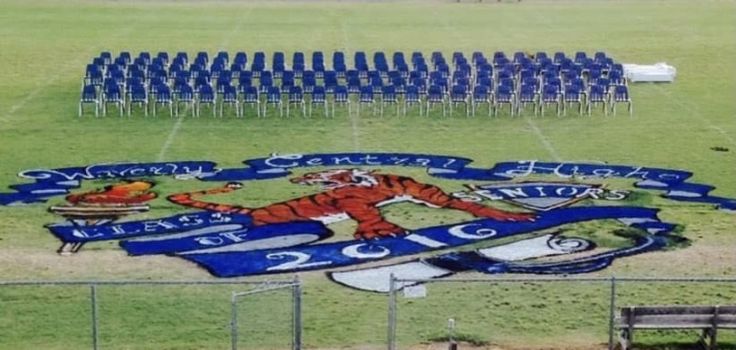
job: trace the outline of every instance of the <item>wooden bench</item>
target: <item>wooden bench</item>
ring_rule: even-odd
[[[717,346],[717,329],[736,329],[736,306],[697,306],[673,305],[671,306],[628,306],[620,309],[620,316],[616,318],[616,328],[620,329],[620,336],[619,343],[622,350],[629,349],[632,345],[634,330],[648,330],[660,329],[682,330],[693,329],[702,330],[700,341],[709,349],[714,350]]]

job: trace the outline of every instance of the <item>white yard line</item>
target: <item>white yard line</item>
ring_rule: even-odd
[[[348,113],[348,118],[349,116],[351,123],[352,135],[353,151],[360,151],[360,145],[359,136],[360,132],[357,119],[357,116],[352,113]],[[340,27],[343,38],[343,43],[345,48],[346,54],[352,53],[350,46],[348,37],[347,32],[346,24],[342,17],[337,14],[340,19]]]
[[[549,153],[555,161],[560,162],[563,160],[562,159],[552,144],[546,136],[542,132],[537,126],[532,118],[525,118],[527,123],[545,148]]]
[[[156,158],[159,163],[164,160],[167,152],[172,144],[181,126],[182,122],[184,118],[182,117],[178,117],[176,122],[172,128],[165,141]]]
[[[656,89],[664,96],[667,97],[670,102],[675,105],[680,109],[683,110],[701,121],[708,127],[718,132],[723,135],[725,139],[729,141],[732,145],[736,146],[736,139],[732,136],[728,134],[725,130],[718,126],[714,124],[711,120],[704,116],[696,109],[691,106],[691,104],[687,104],[673,97],[670,92],[658,84],[655,84]]]
[[[58,72],[49,80],[39,85],[16,104],[12,105],[10,109],[0,119],[0,121],[9,122],[16,112],[24,107],[32,100],[45,88],[50,84],[54,82],[59,78]]]
[[[159,152],[156,159],[159,162],[164,161],[167,153],[176,137],[184,119],[183,117],[178,117],[176,122],[173,126]],[[240,19],[238,19],[234,25],[232,30],[225,34],[218,49],[220,51],[224,50],[229,44],[234,34],[238,32],[242,28],[242,24],[245,18],[249,16],[252,10],[252,6]]]

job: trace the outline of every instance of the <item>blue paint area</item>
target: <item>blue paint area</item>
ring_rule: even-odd
[[[694,174],[687,171],[668,169],[606,164],[523,161],[499,163],[488,169],[468,167],[472,160],[458,157],[399,153],[329,153],[325,154],[301,154],[277,155],[244,161],[246,168],[217,169],[215,163],[206,161],[115,164],[45,170],[31,170],[23,172],[18,176],[34,180],[36,183],[10,186],[18,192],[10,193],[0,193],[0,205],[26,204],[42,201],[50,197],[66,194],[70,189],[78,188],[80,180],[134,178],[179,175],[197,176],[201,181],[241,181],[271,179],[290,175],[289,169],[316,167],[403,166],[426,168],[430,175],[446,179],[484,181],[502,181],[534,175],[546,174],[565,179],[577,177],[600,178],[621,178],[638,180],[635,185],[640,188],[664,191],[667,198],[678,201],[712,204],[723,210],[736,210],[736,198],[710,197],[713,186],[685,182]]]
[[[15,205],[42,202],[51,197],[66,194],[72,189],[79,188],[82,181],[87,180],[112,179],[130,179],[162,176],[183,175],[198,176],[215,172],[216,163],[204,161],[187,161],[181,162],[131,163],[90,165],[86,167],[77,167],[53,169],[29,170],[20,173],[19,177],[35,180],[35,183],[9,186],[18,192],[12,193],[0,193],[0,205]]]
[[[534,222],[506,222],[484,219],[450,225],[420,228],[405,236],[373,240],[351,240],[325,243],[321,241],[332,236],[332,232],[319,221],[300,221],[256,226],[249,215],[194,212],[155,219],[83,225],[72,221],[47,226],[51,233],[64,243],[84,243],[117,239],[130,255],[170,254],[198,263],[216,276],[229,277],[333,268],[451,248],[590,220],[618,220],[623,224],[641,230],[642,235],[633,238],[631,247],[559,262],[533,264],[501,261],[486,258],[475,252],[451,252],[424,260],[452,271],[479,271],[485,273],[516,273],[561,274],[590,272],[605,268],[618,258],[665,248],[675,225],[658,220],[656,209],[618,206],[561,207],[541,212]],[[0,194],[0,205],[8,206],[43,202],[50,197],[66,195],[87,180],[144,178],[173,176],[202,181],[253,181],[288,177],[292,170],[319,167],[357,168],[364,167],[421,167],[433,177],[463,181],[482,181],[487,183],[475,187],[491,196],[506,200],[557,197],[574,199],[581,192],[594,187],[586,184],[528,184],[507,182],[542,175],[564,181],[583,179],[633,179],[637,188],[662,191],[662,196],[671,200],[714,205],[723,210],[736,211],[736,199],[710,196],[713,186],[686,182],[693,174],[683,170],[589,163],[571,163],[528,161],[501,162],[488,169],[471,167],[472,160],[458,157],[399,153],[327,153],[276,155],[244,161],[244,167],[220,170],[214,162],[202,161],[108,164],[45,170],[27,170],[18,175],[34,182],[9,186],[14,192]]]
[[[120,241],[120,246],[132,255],[169,254],[194,250],[217,248],[269,239],[281,239],[287,242],[290,236],[301,234],[313,235],[316,240],[326,239],[333,233],[320,222],[313,221],[296,222],[246,227],[235,230],[198,234],[184,237],[168,238],[164,236],[156,240],[140,241]]]
[[[151,235],[171,234],[228,224],[229,225],[239,224],[243,226],[250,226],[252,222],[251,216],[241,215],[232,215],[210,212],[196,212],[149,220],[133,221],[121,223],[111,223],[100,225],[85,226],[65,224],[53,224],[46,227],[63,242],[88,242],[123,239]]]
[[[438,226],[419,229],[406,236],[366,241],[354,240],[294,247],[290,248],[259,251],[214,253],[208,254],[182,254],[181,257],[196,262],[217,276],[224,277],[243,276],[291,271],[297,271],[348,266],[393,257],[411,255],[438,249],[444,249],[546,229],[562,225],[594,220],[611,219],[637,219],[658,222],[657,214],[658,210],[638,207],[600,206],[602,207],[586,207],[564,208],[543,213],[533,222],[505,222],[486,219],[451,225]],[[672,227],[666,224],[662,227]]]

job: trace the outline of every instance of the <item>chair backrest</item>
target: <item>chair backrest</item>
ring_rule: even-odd
[[[419,89],[417,86],[413,85],[407,85],[405,89],[405,98],[406,100],[411,102],[415,102],[419,101],[420,97]]]
[[[340,85],[335,85],[333,89],[333,95],[336,103],[337,102],[348,102],[349,100],[348,90],[346,86]]]
[[[82,99],[86,101],[96,100],[98,96],[96,86],[91,84],[87,85],[84,85],[82,91]]]
[[[360,88],[360,92],[359,97],[360,101],[365,102],[373,102],[374,96],[374,91],[372,86],[364,86]]]
[[[616,85],[614,89],[614,98],[617,100],[628,100],[629,98],[629,94],[627,86],[623,85]]]
[[[302,101],[304,96],[302,88],[299,86],[291,86],[289,90],[289,100],[292,101]]]
[[[467,85],[456,84],[458,85],[453,85],[451,90],[451,94],[453,98],[465,98],[467,95]]]
[[[246,86],[241,90],[244,102],[250,103],[254,103],[258,102],[258,88],[257,88],[253,86]]]
[[[214,90],[211,85],[207,84],[205,84],[197,87],[198,94],[201,102],[210,102],[214,101],[215,96],[214,94]]]
[[[223,100],[229,102],[236,101],[237,99],[237,89],[233,86],[229,85],[226,85],[223,90]]]
[[[147,97],[147,91],[145,87],[142,83],[138,83],[140,84],[135,84],[131,85],[130,90],[130,94],[131,100],[136,101],[142,101],[146,99]]]
[[[267,94],[267,100],[269,103],[273,103],[280,102],[281,98],[281,92],[280,88],[276,86],[273,86],[268,89]]]
[[[480,99],[487,99],[489,95],[489,89],[487,86],[483,85],[476,85],[473,89],[473,98],[477,100]]]
[[[596,102],[600,102],[605,100],[605,95],[604,88],[600,86],[596,85],[591,85],[593,86],[590,86],[589,96],[588,98],[592,101]]]
[[[537,89],[535,85],[525,84],[527,85],[521,85],[520,89],[519,90],[519,98],[523,101],[530,101],[534,99],[536,95]]]
[[[156,87],[156,100],[160,102],[167,102],[171,101],[172,95],[171,97],[171,92],[170,88],[166,85],[165,84],[161,84]]]
[[[181,85],[177,90],[177,96],[178,100],[183,101],[191,101],[194,97],[194,91],[193,89],[190,85],[186,84],[185,85]]]
[[[396,88],[392,85],[386,85],[388,86],[383,86],[381,91],[384,101],[396,101],[397,99]]]
[[[510,98],[512,95],[512,87],[511,87],[507,85],[498,85],[496,89],[496,97],[504,100]]]
[[[437,85],[430,85],[427,91],[428,97],[428,99],[432,101],[436,101],[443,100],[444,96],[443,89],[441,86]]]
[[[312,90],[311,96],[311,100],[313,103],[316,102],[321,103],[326,101],[326,92],[325,87],[321,86],[314,86]]]

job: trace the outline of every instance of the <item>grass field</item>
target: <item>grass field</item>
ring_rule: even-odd
[[[16,174],[24,169],[65,167],[107,162],[179,160],[212,160],[222,167],[237,167],[243,160],[280,152],[402,152],[457,155],[474,159],[479,167],[510,160],[594,161],[689,170],[695,174],[692,181],[716,186],[713,196],[736,197],[736,5],[735,1],[542,1],[466,3],[435,1],[380,2],[224,1],[220,2],[168,1],[33,1],[7,0],[0,2],[0,159],[0,189],[19,182]],[[156,118],[76,117],[80,83],[86,62],[103,51],[225,51],[305,52],[342,50],[349,54],[358,50],[445,52],[501,51],[605,51],[620,62],[649,63],[665,61],[679,69],[676,83],[633,85],[635,116],[594,116],[472,118],[410,115],[404,118],[337,115],[335,119],[257,119],[250,113],[244,120],[203,118],[171,120],[166,114]],[[457,286],[431,286],[429,300],[400,300],[400,343],[406,348],[442,336],[446,317],[456,316],[464,336],[511,348],[596,348],[606,341],[605,286],[469,285],[453,296]],[[100,290],[103,346],[109,349],[211,349],[228,347],[229,287],[145,288],[107,287]],[[58,243],[42,225],[57,221],[44,204],[24,207],[0,207],[0,280],[86,279],[213,279],[204,271],[180,259],[163,257],[129,258],[113,243],[90,244],[75,257],[60,257],[54,252]],[[645,191],[640,204],[661,208],[663,219],[681,224],[680,234],[692,240],[690,247],[626,258],[594,276],[735,276],[736,217],[707,206],[674,202]],[[0,288],[0,349],[69,349],[89,346],[87,292],[84,288]],[[309,348],[381,348],[385,342],[386,297],[337,287],[319,271],[305,274],[305,342]],[[636,286],[628,291],[631,302],[673,302],[734,303],[736,286]],[[268,179],[227,199],[259,206],[292,197],[302,191]],[[271,317],[252,319],[249,325],[264,332],[243,341],[246,348],[282,349],[288,341],[265,329],[283,327],[278,311]],[[406,207],[395,206],[387,214],[408,225],[452,219],[424,209],[405,214]],[[694,334],[655,334],[639,338],[646,343],[687,341]],[[152,202],[151,218],[180,211],[162,198]],[[284,299],[255,301],[254,305],[266,306],[260,315],[284,308]],[[164,179],[157,188],[162,194],[192,187]],[[452,190],[457,184],[432,179],[418,169],[406,173]],[[348,237],[354,226],[346,224],[334,228],[339,237]],[[730,148],[730,152],[713,152],[715,146]],[[592,226],[590,232],[606,228]]]

